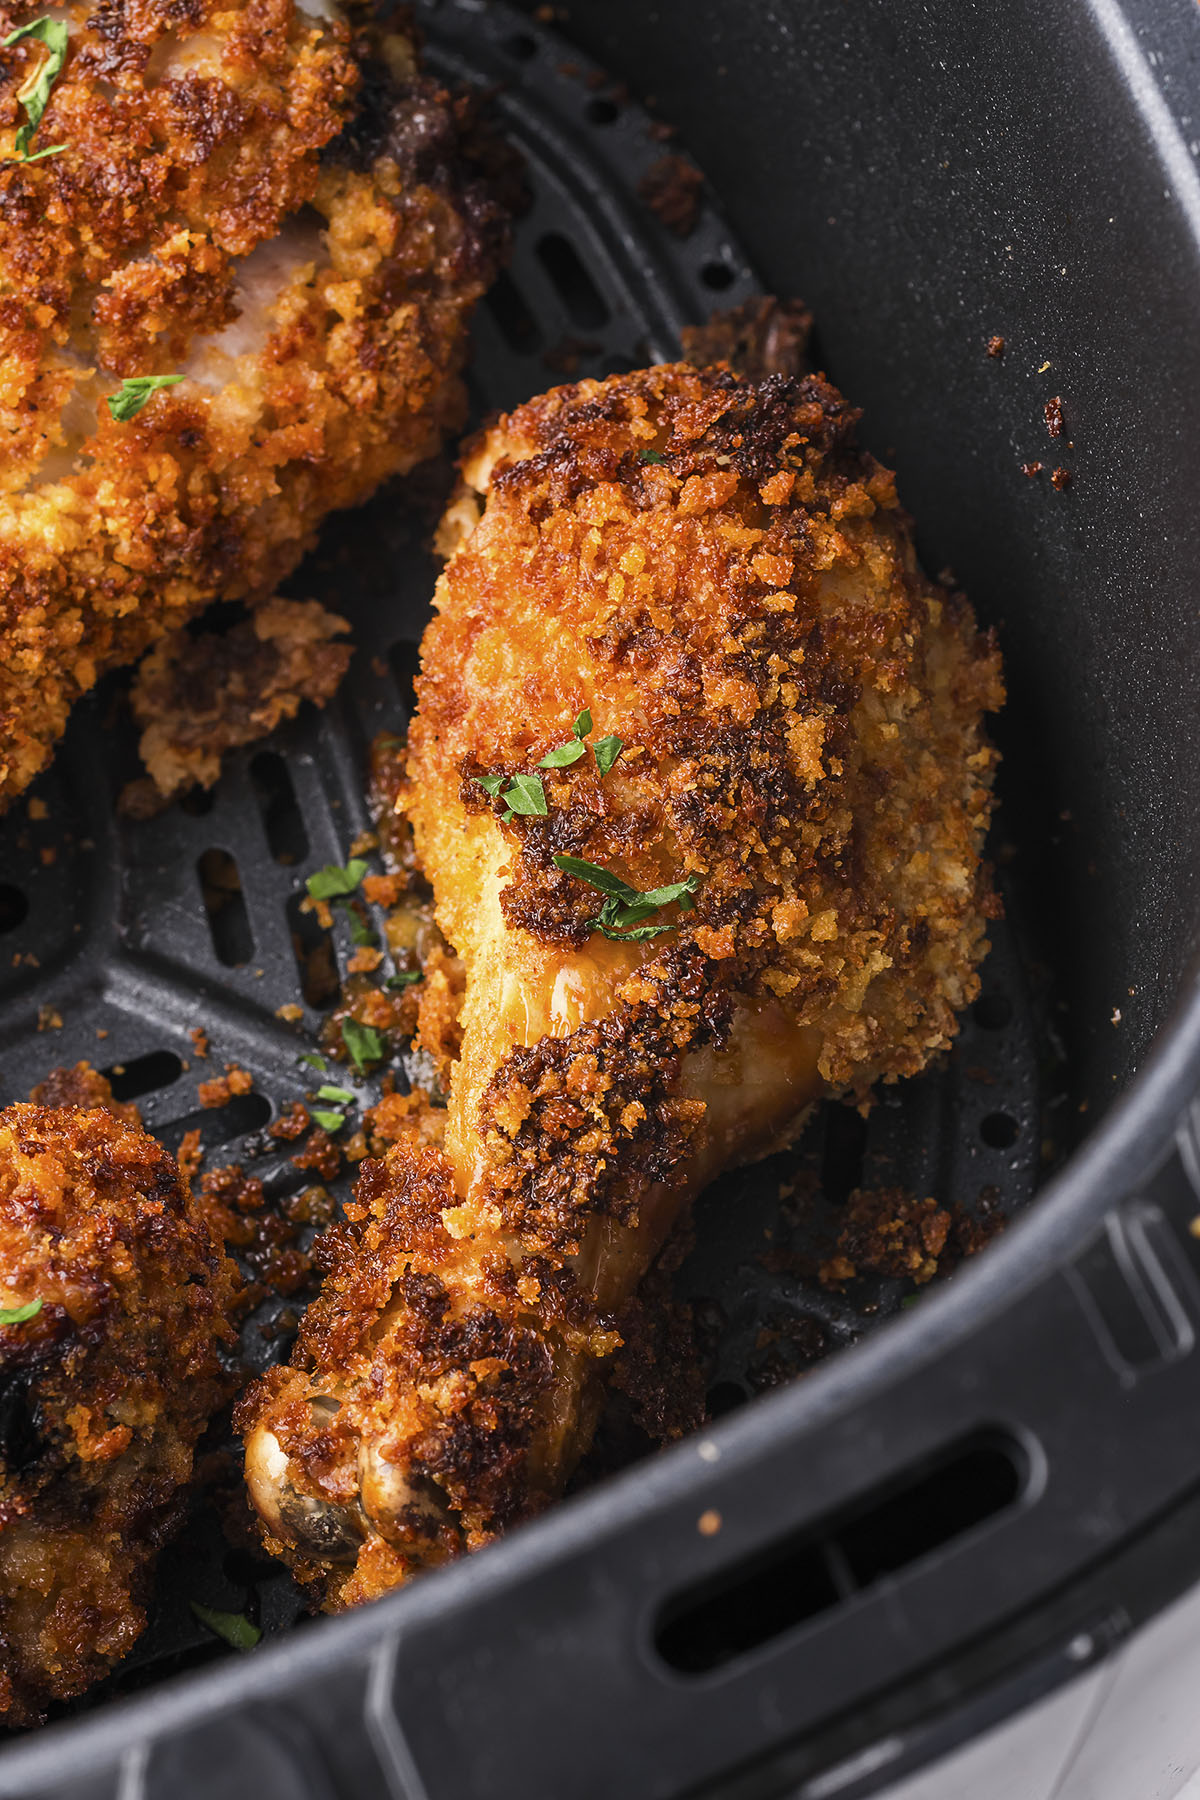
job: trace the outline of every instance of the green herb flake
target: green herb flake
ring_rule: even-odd
[[[665,460],[662,454],[656,450],[647,448],[639,451],[639,461],[644,464],[662,464]]]
[[[422,970],[403,970],[387,978],[385,985],[388,989],[401,989],[418,982],[422,979]]]
[[[358,1072],[365,1073],[367,1063],[381,1060],[385,1050],[384,1040],[377,1030],[349,1017],[342,1020],[342,1034],[343,1042]]]
[[[314,1109],[310,1115],[317,1125],[326,1132],[330,1134],[336,1134],[344,1125],[346,1121],[343,1114],[327,1110]]]
[[[316,1053],[307,1053],[300,1056],[299,1061],[303,1065],[309,1067],[319,1072],[324,1073],[326,1069],[325,1059]]]
[[[0,1308],[0,1325],[8,1326],[23,1323],[35,1317],[42,1310],[44,1302],[39,1297],[19,1307],[8,1309]]]
[[[353,859],[344,867],[327,865],[306,879],[306,888],[310,897],[317,900],[327,900],[349,895],[357,890],[368,870],[368,864],[363,859]]]
[[[244,1653],[252,1649],[260,1642],[262,1635],[261,1629],[255,1625],[243,1614],[233,1613],[207,1607],[193,1600],[189,1602],[192,1611],[200,1623],[234,1649]]]
[[[541,779],[538,775],[516,774],[501,797],[509,809],[510,815],[527,816],[548,816],[548,807],[544,787]]]
[[[343,910],[349,927],[353,945],[360,947],[375,947],[378,943],[377,935],[369,923],[360,916],[356,909],[343,900],[339,903]]]
[[[180,373],[171,375],[145,376],[125,378],[119,391],[107,397],[107,404],[112,419],[118,423],[129,422],[143,409],[155,391],[181,382],[185,378]]]
[[[586,754],[586,744],[578,738],[574,738],[547,753],[538,764],[538,768],[557,768],[571,766]]]
[[[590,709],[585,707],[578,715],[572,728],[574,738],[581,741],[593,730],[593,722]]]
[[[497,796],[508,778],[502,774],[497,774],[474,778],[478,783],[493,798]]]
[[[678,882],[643,892],[634,888],[613,872],[579,858],[556,854],[554,863],[566,873],[573,875],[606,896],[598,916],[592,923],[592,928],[608,938],[619,941],[648,939],[675,928],[673,922],[642,926],[641,921],[665,906],[678,902],[682,910],[689,910],[699,880],[693,874]]]
[[[356,1096],[353,1092],[341,1087],[327,1084],[321,1086],[318,1090],[317,1097],[322,1100],[330,1101],[345,1104],[355,1104]]]
[[[608,774],[623,751],[623,741],[619,736],[611,735],[595,742],[593,750],[599,774],[603,777]]]
[[[44,114],[53,85],[64,64],[69,34],[66,22],[45,15],[17,28],[3,40],[2,47],[8,48],[27,37],[40,40],[47,48],[47,56],[19,92],[18,98],[26,113],[26,121],[18,130],[15,141],[15,161],[31,162],[66,149],[66,144],[52,146],[30,155],[29,146]]]

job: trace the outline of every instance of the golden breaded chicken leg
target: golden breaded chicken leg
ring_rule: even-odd
[[[423,1564],[480,1544],[556,1496],[589,1439],[615,1317],[688,1202],[719,1171],[785,1143],[813,1101],[918,1071],[953,1036],[956,1011],[972,998],[992,900],[980,859],[994,759],[981,718],[1002,699],[998,656],[963,602],[922,577],[891,475],[853,445],[854,414],[821,378],[752,381],[680,364],[557,390],[519,409],[475,444],[442,534],[450,556],[427,633],[403,799],[443,931],[465,967],[461,1049],[445,1110],[364,1169],[347,1220],[328,1235],[326,1288],[305,1319],[292,1368],[275,1370],[244,1401],[248,1481],[271,1542],[334,1607],[371,1596]]]

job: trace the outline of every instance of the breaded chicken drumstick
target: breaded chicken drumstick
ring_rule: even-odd
[[[461,1046],[439,1144],[435,1120],[363,1170],[349,1218],[329,1235],[325,1290],[306,1315],[292,1367],[273,1371],[243,1405],[249,1484],[271,1542],[334,1608],[378,1593],[423,1565],[484,1542],[553,1499],[589,1439],[614,1319],[690,1199],[720,1171],[786,1143],[814,1100],[917,1072],[954,1035],[956,1012],[974,997],[992,897],[980,859],[995,759],[981,717],[1002,700],[999,657],[963,602],[922,577],[891,475],[854,446],[854,415],[823,378],[748,380],[680,364],[557,390],[518,409],[476,443],[443,531],[450,556],[426,638],[403,797],[443,930],[466,971]]]
[[[125,1655],[145,1625],[144,1601],[154,1555],[180,1520],[196,1442],[229,1390],[216,1350],[233,1335],[228,1317],[237,1275],[169,1154],[118,1109],[15,1105],[0,1112],[0,1725],[35,1723],[47,1702],[80,1694]]]
[[[328,0],[136,0],[73,1],[36,16],[27,4],[0,10],[0,809],[45,766],[73,703],[109,667],[131,661],[215,599],[261,600],[295,566],[328,511],[358,503],[381,481],[429,457],[463,418],[462,370],[468,316],[504,251],[505,219],[490,171],[507,157],[482,143],[469,111],[421,73],[403,30],[348,23]]]

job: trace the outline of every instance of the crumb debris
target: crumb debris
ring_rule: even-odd
[[[314,602],[274,599],[257,605],[248,619],[221,634],[178,631],[168,634],[141,662],[130,698],[134,715],[143,732],[138,748],[150,780],[130,783],[121,797],[121,810],[136,819],[152,816],[174,796],[197,784],[211,788],[219,775],[222,756],[231,749],[257,741],[297,712],[304,699],[323,706],[335,691],[350,660],[351,646],[334,641],[349,628],[347,622]]]
[[[253,1087],[253,1075],[234,1064],[226,1064],[226,1075],[198,1084],[197,1095],[202,1106],[207,1109],[215,1109],[226,1105],[233,1097],[249,1093]]]
[[[638,195],[661,224],[679,238],[687,238],[694,229],[699,215],[704,178],[700,170],[686,158],[676,153],[667,153],[656,160],[639,184]]]
[[[1062,438],[1064,430],[1064,416],[1061,396],[1055,396],[1046,402],[1043,408],[1044,417],[1049,434],[1053,439]]]
[[[987,356],[997,360],[1003,356],[1005,349],[1005,338],[995,333],[988,340],[986,347]]]

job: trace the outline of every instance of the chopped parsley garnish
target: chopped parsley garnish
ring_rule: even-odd
[[[129,422],[141,411],[156,390],[180,383],[184,378],[182,374],[126,377],[119,392],[107,397],[107,403],[110,414],[114,421],[120,423]]]
[[[3,47],[9,48],[25,37],[37,38],[45,45],[48,54],[20,90],[17,97],[26,112],[26,121],[18,130],[15,141],[15,161],[31,162],[67,149],[65,144],[51,146],[30,155],[29,146],[45,111],[53,84],[64,64],[68,40],[68,27],[66,22],[45,15],[16,29],[3,40]]]
[[[638,891],[613,872],[581,859],[564,855],[555,855],[554,862],[564,872],[575,876],[606,896],[598,916],[592,923],[592,929],[615,941],[648,939],[676,928],[674,923],[641,926],[641,921],[660,909],[677,901],[683,911],[691,908],[691,897],[698,885],[697,877],[692,874],[683,880],[654,890]]]
[[[557,768],[570,766],[586,754],[586,744],[580,739],[574,738],[550,751],[539,761],[538,768]]]
[[[355,858],[344,867],[327,865],[306,879],[306,888],[310,897],[317,900],[326,900],[349,895],[357,890],[368,870],[368,865],[365,860]]]
[[[377,935],[368,922],[364,921],[356,910],[346,902],[340,902],[344,911],[354,945],[361,947],[375,947],[378,942]]]
[[[343,1042],[356,1068],[360,1074],[365,1072],[367,1062],[381,1061],[385,1050],[384,1040],[379,1032],[374,1028],[363,1024],[352,1018],[348,1017],[342,1020],[342,1034]]]
[[[36,1316],[42,1309],[44,1303],[42,1299],[38,1298],[18,1307],[10,1309],[0,1308],[0,1325],[12,1325],[22,1323]]]
[[[335,1134],[345,1125],[345,1118],[342,1113],[326,1110],[314,1109],[310,1115],[317,1125],[326,1132],[330,1134]]]
[[[422,970],[403,970],[387,978],[385,986],[390,989],[403,988],[416,983],[422,979]]]
[[[321,1086],[318,1090],[317,1097],[323,1100],[346,1104],[354,1104],[356,1097],[354,1093],[342,1087],[327,1084]]]
[[[603,777],[610,771],[623,750],[623,740],[614,734],[596,742],[593,749],[599,773]]]
[[[496,774],[475,778],[491,797],[496,797],[508,778],[502,774]]]
[[[662,464],[665,460],[662,454],[656,450],[647,448],[639,451],[639,461],[645,464]]]
[[[592,729],[592,718],[589,709],[585,708],[577,717],[572,728],[572,738],[562,745],[548,752],[541,760],[538,767],[553,768],[570,766],[581,758],[586,752],[585,738]]]
[[[244,1652],[254,1648],[261,1640],[262,1630],[243,1615],[210,1608],[193,1600],[189,1602],[192,1611],[200,1623],[236,1650]]]
[[[548,816],[548,806],[542,779],[538,775],[518,774],[513,776],[509,785],[500,796],[508,808],[502,818],[505,822],[514,815],[525,816]]]
[[[314,1052],[301,1055],[299,1059],[300,1063],[323,1073],[326,1069],[326,1063],[323,1057]]]

